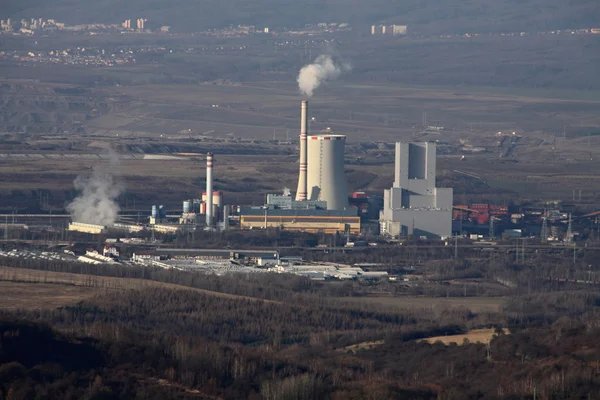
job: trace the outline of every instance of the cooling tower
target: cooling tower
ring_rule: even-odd
[[[308,166],[307,170],[308,196],[309,200],[316,200],[327,201],[327,210],[342,210],[348,207],[347,186],[344,170],[344,151],[346,136],[342,135],[319,135],[319,136],[308,136]]]
[[[307,129],[308,119],[307,115],[308,101],[304,100],[301,104],[301,120],[300,139],[299,143],[300,147],[299,172],[299,177],[298,188],[296,194],[296,201],[304,201],[307,197]]]

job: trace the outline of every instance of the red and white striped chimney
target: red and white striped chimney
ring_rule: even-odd
[[[297,192],[296,193],[296,201],[302,201],[307,200],[307,132],[308,118],[307,114],[308,104],[308,100],[303,100],[301,104],[301,118],[300,141],[299,179]]]
[[[210,227],[212,223],[213,211],[213,153],[207,153],[206,188],[206,225]]]

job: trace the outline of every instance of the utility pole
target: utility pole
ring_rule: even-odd
[[[549,235],[548,234],[547,215],[546,217],[543,217],[543,221],[540,238],[542,243],[546,243],[548,239]]]
[[[457,261],[458,259],[458,235],[456,235],[455,238],[455,252],[454,257]]]
[[[569,217],[567,233],[566,241],[567,243],[571,243],[572,239],[572,224],[571,213],[569,213]]]

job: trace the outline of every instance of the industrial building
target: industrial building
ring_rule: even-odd
[[[240,227],[243,229],[260,229],[273,228],[285,230],[318,233],[334,234],[338,232],[347,232],[351,234],[360,234],[360,217],[357,216],[356,209],[338,210],[325,210],[319,209],[297,210],[290,210],[270,209],[266,207],[242,207],[240,210]]]
[[[452,215],[453,193],[452,188],[436,188],[436,142],[397,142],[395,153],[395,180],[392,188],[385,190],[384,195],[384,207],[380,214],[380,230],[381,234],[397,237],[405,237],[409,235],[444,238],[450,236],[452,232]]]
[[[107,227],[102,225],[90,224],[78,222],[71,222],[68,227],[68,231],[76,231],[86,233],[95,234],[99,234],[106,233]]]
[[[284,188],[283,194],[267,194],[267,205],[272,207],[284,210],[312,209],[318,208],[323,209],[327,209],[327,203],[324,201],[315,200],[315,201],[310,200],[300,201],[295,200],[291,194],[289,188]]]

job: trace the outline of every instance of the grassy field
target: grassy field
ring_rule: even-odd
[[[0,281],[0,309],[8,310],[25,309],[52,309],[73,304],[92,297],[97,294],[101,293],[106,289],[51,283],[28,283]]]
[[[178,285],[141,279],[105,277],[90,275],[44,271],[7,267],[0,267],[0,309],[50,309],[75,303],[92,297],[97,294],[107,291],[136,290],[153,287],[163,287],[184,290],[190,290],[213,296],[232,298],[257,300],[252,298],[187,287]]]

